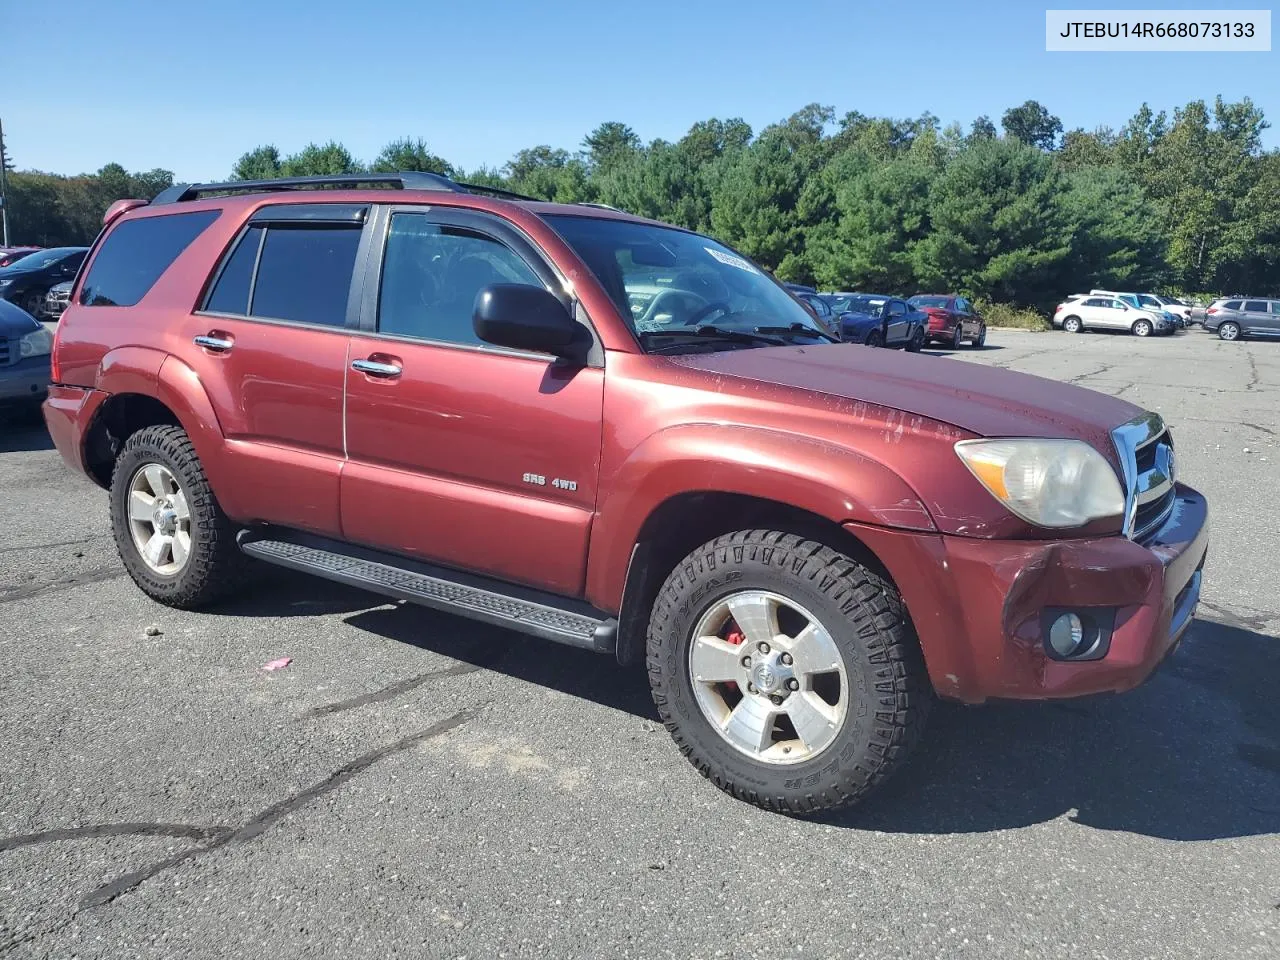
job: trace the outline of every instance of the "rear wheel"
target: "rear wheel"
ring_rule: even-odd
[[[985,343],[987,331],[985,324],[980,327],[979,333],[971,342],[972,346],[976,348],[981,348],[985,346]]]
[[[1073,316],[1069,316],[1063,320],[1063,328],[1065,332],[1072,333],[1078,333],[1082,331],[1083,327],[1080,318]]]
[[[234,529],[215,498],[187,434],[179,426],[155,425],[132,434],[125,443],[114,469],[110,497],[112,527],[116,544],[124,565],[138,586],[151,598],[167,605],[187,609],[205,606],[238,585],[246,561],[234,542]]]
[[[647,663],[655,705],[678,746],[701,773],[731,795],[771,810],[804,813],[853,805],[901,766],[920,737],[933,698],[918,644],[897,589],[869,568],[823,544],[788,533],[754,530],[725,535],[694,550],[670,574],[653,605],[647,641]]]
[[[1219,326],[1217,331],[1220,338],[1225,341],[1234,341],[1239,339],[1241,331],[1239,325],[1233,321],[1226,321]]]
[[[39,320],[44,312],[44,294],[36,291],[31,291],[23,295],[21,302],[22,308],[33,317]]]
[[[925,343],[925,335],[923,327],[918,327],[911,339],[908,343],[906,349],[910,352],[921,352]]]
[[[952,349],[958,349],[961,347],[963,340],[963,332],[962,325],[958,321],[953,332],[951,343]]]
[[[1144,320],[1138,320],[1133,325],[1131,329],[1133,334],[1140,337],[1146,337],[1150,335],[1153,329],[1150,321]]]

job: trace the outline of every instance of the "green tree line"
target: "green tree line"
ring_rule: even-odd
[[[699,121],[680,140],[643,142],[626,123],[606,122],[587,135],[576,153],[542,144],[522,150],[500,169],[462,170],[431,151],[423,139],[397,139],[366,163],[332,140],[285,156],[268,144],[241,155],[230,174],[232,179],[401,170],[428,171],[555,201],[602,203],[711,234],[760,261],[780,277],[833,289],[958,291],[985,300],[1045,308],[1066,293],[1092,287],[1280,295],[1280,151],[1262,149],[1263,112],[1247,99],[1234,103],[1193,101],[1169,115],[1144,105],[1122,129],[1070,130],[1034,100],[1006,111],[998,126],[988,118],[944,126],[930,113],[914,119],[871,117],[812,104],[757,133],[741,119]],[[124,196],[149,197],[172,181],[167,170],[130,173],[114,163],[91,175],[69,177],[18,171],[9,176],[11,231],[18,241],[47,245],[89,242],[108,203]]]

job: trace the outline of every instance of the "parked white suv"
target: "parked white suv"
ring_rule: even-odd
[[[1138,336],[1148,336],[1154,333],[1173,333],[1174,325],[1163,311],[1139,309],[1118,298],[1110,296],[1076,295],[1058,306],[1053,317],[1053,325],[1068,332],[1077,333],[1087,329],[1127,330]]]

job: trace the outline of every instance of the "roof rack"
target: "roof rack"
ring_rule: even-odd
[[[590,202],[580,201],[575,205],[611,210],[619,212],[623,212],[618,208],[611,205],[599,202]]]
[[[439,190],[452,192],[485,193],[509,199],[526,200],[537,199],[503,189],[489,186],[458,183],[443,175],[426,172],[405,171],[393,173],[352,174],[293,177],[196,184],[176,183],[159,194],[150,202],[155,205],[190,201],[209,194],[284,191],[333,187],[355,187],[383,184],[393,189],[414,190]]]

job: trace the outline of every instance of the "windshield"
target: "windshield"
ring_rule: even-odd
[[[867,295],[836,297],[832,305],[837,312],[852,312],[866,315],[875,318],[880,318],[885,308],[886,298]]]
[[[545,218],[586,263],[637,334],[697,332],[697,328],[710,326],[747,332],[796,327],[799,332],[825,336],[815,318],[781,286],[746,259],[707,237],[657,225],[599,218],[553,215]]]
[[[947,309],[951,298],[944,296],[916,296],[908,300],[909,304],[916,307],[926,307]]]

